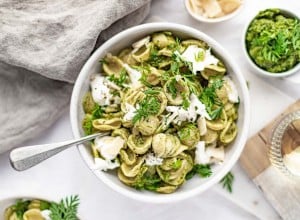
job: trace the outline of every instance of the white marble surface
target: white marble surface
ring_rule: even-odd
[[[82,219],[90,220],[99,219],[154,219],[217,219],[279,219],[274,209],[270,206],[261,193],[248,178],[238,164],[233,169],[236,178],[233,188],[233,194],[226,193],[220,186],[216,186],[204,193],[182,202],[162,205],[153,205],[134,201],[112,191],[98,180],[88,169],[82,160],[75,147],[62,152],[58,155],[31,169],[20,173],[13,170],[9,165],[8,154],[0,155],[0,198],[22,195],[24,196],[33,195],[52,198],[56,200],[64,196],[72,194],[80,194],[81,202],[79,213]],[[175,22],[191,26],[203,31],[213,37],[231,52],[232,56],[236,59],[244,72],[245,77],[250,83],[250,89],[252,108],[252,116],[251,135],[259,130],[262,126],[296,99],[300,97],[300,90],[298,86],[280,79],[268,80],[257,77],[249,68],[243,56],[241,48],[241,39],[242,31],[246,21],[261,8],[276,6],[283,6],[300,13],[300,2],[292,0],[267,0],[263,1],[257,0],[248,0],[246,6],[240,15],[232,20],[217,24],[200,24],[188,15],[184,8],[183,0],[155,0],[152,5],[151,16],[157,16],[166,21]],[[66,140],[72,138],[68,112],[66,112],[61,119],[39,137],[25,144],[40,144]]]

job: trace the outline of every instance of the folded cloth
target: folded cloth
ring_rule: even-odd
[[[57,0],[21,1],[1,0],[0,5],[0,122],[1,127],[0,136],[0,154],[37,135],[52,124],[67,109],[73,85],[81,68],[92,52],[106,40],[119,31],[142,22],[148,14],[150,7],[150,0],[83,0],[79,1],[73,0]]]

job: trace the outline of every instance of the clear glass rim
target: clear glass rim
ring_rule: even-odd
[[[285,132],[290,123],[296,120],[300,120],[300,110],[297,110],[297,111],[287,114],[277,125],[273,131],[271,138],[270,145],[269,154],[269,158],[272,164],[273,165],[283,173],[289,177],[293,179],[295,179],[300,180],[300,176],[298,176],[292,173],[286,166],[283,160],[282,149],[281,150],[282,143],[282,139]]]

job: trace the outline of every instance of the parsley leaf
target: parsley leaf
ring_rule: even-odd
[[[232,184],[234,180],[234,177],[232,173],[230,172],[229,172],[221,179],[220,184],[222,184],[223,188],[227,189],[231,194],[232,192]]]
[[[76,217],[79,204],[79,198],[76,194],[75,196],[70,196],[70,197],[60,201],[59,203],[51,203],[50,206],[49,210],[51,211],[50,218],[53,220],[78,220],[77,215]]]
[[[206,178],[210,176],[211,176],[212,172],[210,166],[211,165],[195,164],[190,172],[188,173],[187,174],[185,178],[187,180],[191,179],[194,175],[198,174],[201,177]]]

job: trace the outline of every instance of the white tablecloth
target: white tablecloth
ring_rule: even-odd
[[[107,187],[91,173],[80,157],[75,147],[65,151],[29,170],[22,172],[16,172],[9,165],[8,154],[0,155],[0,199],[7,197],[23,195],[28,196],[48,197],[58,200],[62,197],[73,194],[79,194],[81,201],[79,212],[82,219],[90,220],[103,219],[119,220],[160,219],[168,220],[181,219],[232,219],[279,219],[276,213],[263,197],[260,192],[246,176],[238,164],[233,169],[236,179],[233,187],[234,193],[230,194],[217,186],[202,194],[181,202],[172,204],[156,205],[134,201],[116,193]],[[247,21],[260,9],[268,7],[283,7],[291,9],[300,14],[300,2],[293,0],[263,0],[248,0],[242,13],[233,19],[219,24],[201,24],[190,17],[186,11],[182,0],[157,0],[153,2],[150,16],[156,16],[166,21],[175,22],[191,26],[206,33],[214,38],[224,46],[238,62],[242,69],[245,77],[250,83],[250,88],[252,108],[252,117],[251,134],[253,134],[267,122],[296,99],[300,97],[300,90],[298,86],[281,79],[269,80],[263,79],[253,74],[245,60],[241,47],[241,41],[242,31]],[[68,111],[58,122],[39,137],[25,144],[27,145],[56,142],[72,138]]]

